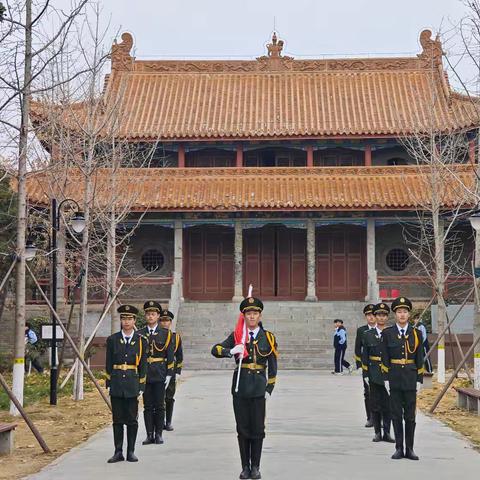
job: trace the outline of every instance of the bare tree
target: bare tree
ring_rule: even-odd
[[[80,307],[77,329],[78,349],[84,355],[85,330],[86,318],[89,310],[88,299],[92,287],[102,290],[110,298],[114,298],[120,269],[125,267],[128,248],[128,241],[148,207],[144,211],[127,230],[119,228],[132,210],[140,190],[136,189],[125,190],[134,172],[136,185],[142,182],[142,172],[148,167],[157,147],[156,142],[145,145],[133,144],[120,136],[119,131],[124,113],[121,107],[122,88],[105,87],[104,73],[107,65],[109,51],[104,48],[105,34],[99,30],[99,12],[97,8],[85,25],[80,46],[80,62],[89,66],[74,84],[65,82],[34,105],[36,134],[52,153],[52,159],[46,161],[42,174],[42,185],[48,196],[79,199],[85,217],[86,225],[80,245],[69,249],[66,265],[74,263],[72,255],[78,255],[83,274],[80,289]],[[83,397],[83,367],[79,364],[75,376],[74,398],[80,401]],[[116,328],[115,321],[116,310],[114,304],[111,309],[112,329]],[[65,54],[61,61],[63,66],[72,64],[71,58]]]

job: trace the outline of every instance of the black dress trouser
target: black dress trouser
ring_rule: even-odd
[[[124,432],[124,425],[127,425],[127,451],[134,453],[136,439],[138,428],[138,397],[129,397],[127,398],[111,396],[112,414],[115,451],[116,452],[122,452],[123,448]]]
[[[165,409],[165,383],[162,381],[159,382],[151,383],[146,383],[145,391],[143,395],[144,409],[144,418],[147,435],[152,435],[156,433],[161,435],[164,427]]]
[[[381,433],[381,429],[383,425],[384,434],[390,433],[391,418],[390,405],[390,399],[386,388],[382,385],[372,382],[370,385],[370,398],[373,424],[374,424],[375,433]]]
[[[395,435],[396,447],[398,449],[403,449],[404,439],[404,429],[403,424],[405,424],[405,444],[406,448],[413,449],[414,441],[416,409],[416,390],[407,390],[391,389],[390,396],[390,401],[391,413]]]
[[[237,430],[239,447],[242,467],[253,465],[259,468],[260,464],[263,442],[265,435],[265,419],[266,401],[264,396],[260,397],[246,398],[233,395],[233,404]]]
[[[176,390],[176,381],[175,376],[173,376],[166,390],[165,395],[165,416],[166,420],[165,420],[167,424],[171,424],[173,415],[173,409],[175,401],[174,397]]]

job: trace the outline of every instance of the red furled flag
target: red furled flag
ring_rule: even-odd
[[[242,344],[244,345],[244,350],[242,358],[248,357],[248,352],[245,346],[247,342],[247,331],[244,314],[240,312],[238,319],[234,332],[234,337],[235,345]]]

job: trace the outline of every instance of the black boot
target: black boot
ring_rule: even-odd
[[[260,463],[263,443],[263,439],[255,439],[251,441],[251,474],[250,479],[261,479],[261,474],[259,469],[260,467]]]
[[[373,427],[372,412],[371,413],[370,398],[370,388],[368,384],[365,384],[365,379],[364,381],[364,394],[365,398],[364,400],[366,415],[367,417],[367,421],[365,425],[366,428],[370,428]]]
[[[375,411],[370,415],[372,415],[371,420],[372,418],[375,434],[374,438],[371,440],[374,442],[380,442],[381,440],[381,417],[380,412]]]
[[[382,439],[384,442],[391,443],[395,443],[395,441],[390,435],[390,429],[391,421],[389,420],[384,419],[383,426],[383,435]]]
[[[144,421],[147,434],[147,438],[142,442],[142,445],[147,445],[156,443],[155,442],[154,435],[154,431],[153,414],[152,410],[144,410]]]
[[[167,431],[173,431],[172,420],[173,415],[174,399],[168,399],[170,400],[166,400],[165,404],[166,410],[166,421],[164,429]]]
[[[113,430],[114,440],[115,452],[113,456],[106,462],[110,463],[114,463],[125,460],[123,454],[123,447],[124,429],[123,424],[113,424]]]
[[[415,422],[405,422],[405,445],[406,443],[405,458],[412,460],[419,460],[419,457],[415,453],[413,449],[414,441],[415,426]]]
[[[163,444],[164,442],[162,435],[163,431],[164,413],[163,411],[155,410],[154,412],[154,416],[155,438],[155,444]]]
[[[134,455],[137,433],[138,429],[138,425],[127,425],[127,455],[126,459],[130,462],[138,462],[138,458]]]
[[[250,479],[251,472],[250,469],[250,441],[241,436],[238,436],[238,442],[241,460],[242,467],[242,471],[239,477],[241,479]]]
[[[393,424],[395,436],[395,441],[396,449],[394,453],[391,458],[394,459],[399,459],[404,458],[404,454],[403,443],[404,439],[403,432],[403,419],[393,420]]]

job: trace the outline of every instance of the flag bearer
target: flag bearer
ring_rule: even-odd
[[[233,373],[232,387],[233,403],[242,468],[239,479],[261,479],[260,463],[263,441],[265,434],[265,414],[266,398],[270,396],[275,385],[277,370],[277,346],[275,337],[271,332],[264,330],[260,323],[263,309],[263,304],[258,298],[248,297],[240,305],[241,314],[236,328],[226,340],[213,346],[212,353],[216,358],[235,357],[237,367]],[[240,369],[238,392],[236,388],[237,377]]]

